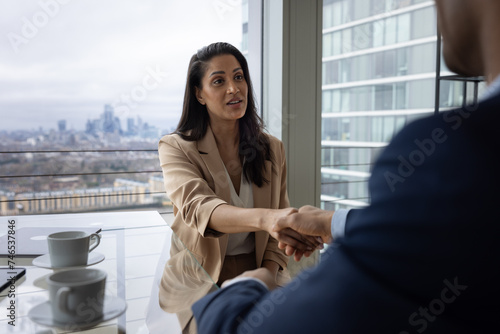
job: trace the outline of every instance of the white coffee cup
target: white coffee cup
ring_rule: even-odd
[[[97,269],[71,269],[73,270],[60,271],[52,274],[46,278],[49,289],[49,294],[53,319],[57,323],[70,325],[75,324],[82,325],[92,323],[99,320],[103,317],[103,311],[105,284],[107,275],[104,271]]]
[[[97,247],[100,243],[101,236],[96,233],[89,233],[82,231],[67,231],[50,234],[47,238],[51,265],[54,268],[81,266],[87,265],[88,259],[88,254]],[[92,244],[90,240],[94,240]]]

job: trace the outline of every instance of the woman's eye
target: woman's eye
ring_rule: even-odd
[[[235,76],[235,79],[238,80],[243,80],[243,78],[244,78],[242,74],[239,74]]]
[[[213,81],[213,84],[219,84],[223,82],[222,79],[217,79]]]

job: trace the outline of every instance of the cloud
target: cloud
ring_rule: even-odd
[[[159,124],[163,118],[167,120],[178,119],[189,58],[200,47],[216,41],[227,41],[239,47],[241,39],[241,9],[235,5],[236,1],[228,1],[231,7],[221,16],[214,6],[214,1],[115,0],[101,1],[38,0],[34,1],[0,1],[0,90],[0,130],[32,128],[55,128],[59,119],[65,119],[78,130],[83,129],[87,118],[97,118],[102,112],[104,104],[116,101],[124,94],[129,94],[143,83],[150,69],[158,69],[167,75],[155,88],[147,91],[147,97],[130,110],[130,114],[139,113],[144,121]]]

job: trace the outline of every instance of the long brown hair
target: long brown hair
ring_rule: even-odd
[[[243,173],[247,181],[255,183],[259,187],[269,182],[264,176],[266,160],[272,160],[271,156],[269,139],[264,133],[263,122],[257,112],[253,88],[246,59],[240,51],[229,43],[217,42],[204,47],[199,50],[192,56],[189,64],[182,113],[180,120],[175,132],[185,140],[196,141],[204,137],[210,120],[206,106],[199,103],[196,97],[196,87],[202,89],[202,79],[207,69],[208,63],[214,56],[230,54],[234,56],[240,64],[248,87],[247,106],[245,114],[239,121],[240,142],[239,147],[239,155],[244,157]]]

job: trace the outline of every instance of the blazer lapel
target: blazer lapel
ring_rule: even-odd
[[[230,187],[227,175],[215,141],[213,133],[209,125],[206,134],[202,139],[198,141],[198,151],[213,179],[215,187],[214,190],[217,196],[230,203]]]
[[[214,191],[216,195],[228,203],[231,203],[230,190],[230,184],[221,158],[219,153],[213,133],[210,126],[208,126],[205,136],[200,140],[197,143],[199,153],[213,179]],[[225,256],[225,252],[228,241],[228,236],[227,234],[219,238],[220,253],[222,257],[221,259],[222,263]]]

